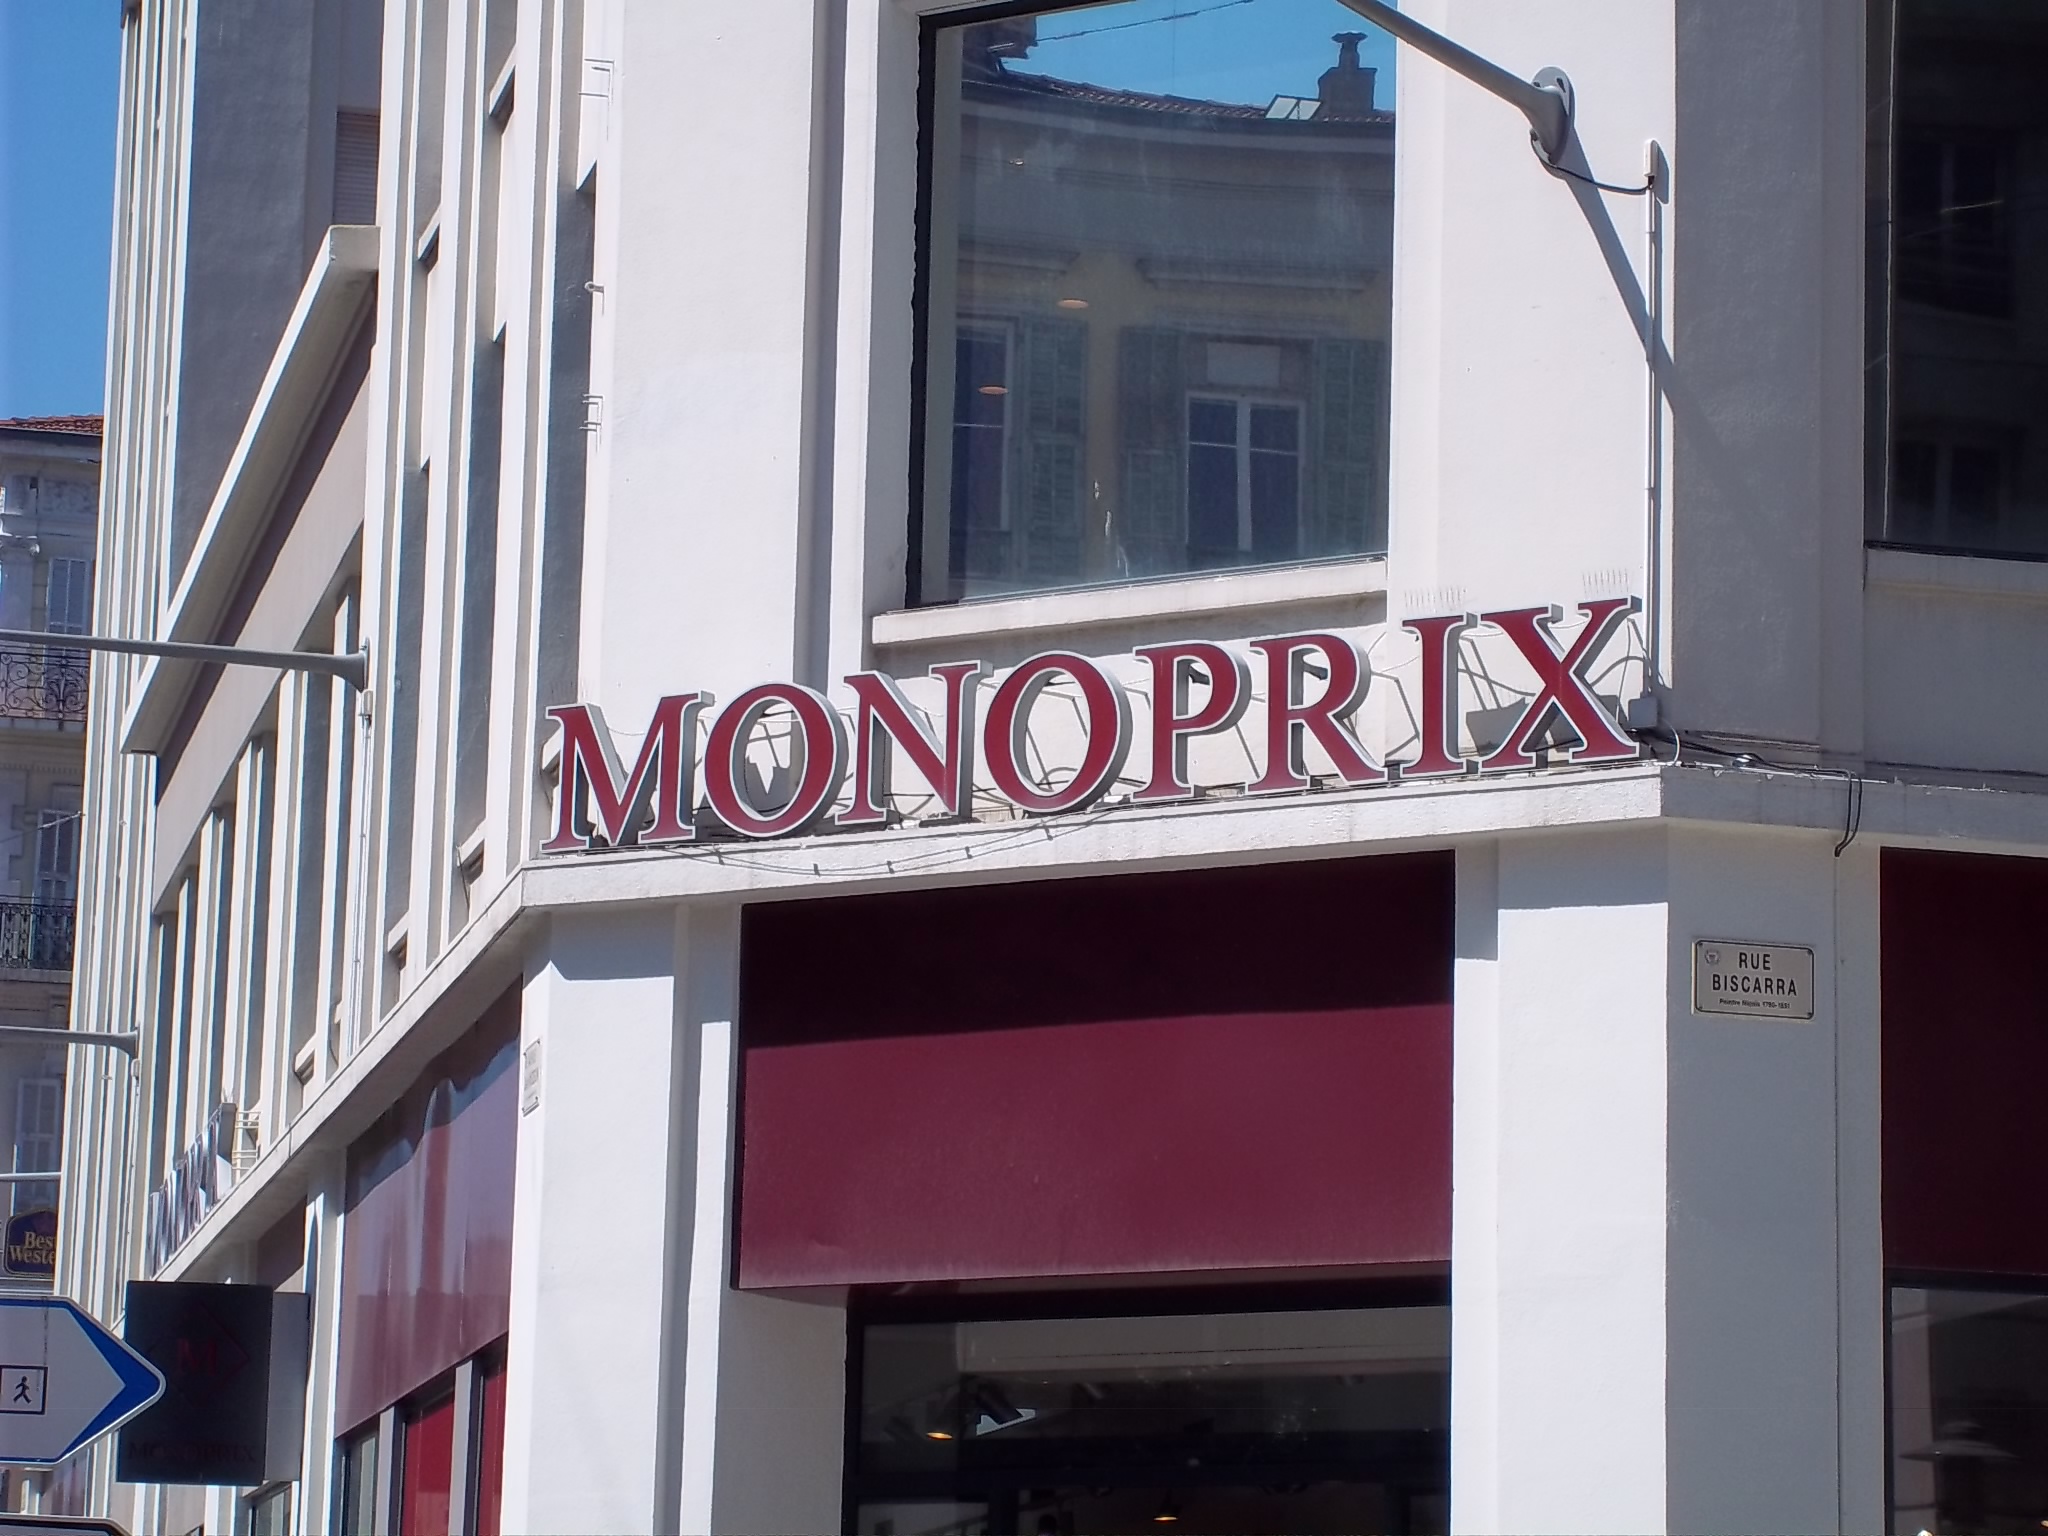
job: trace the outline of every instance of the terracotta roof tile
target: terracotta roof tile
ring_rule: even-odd
[[[103,435],[104,419],[102,415],[68,415],[37,417],[0,418],[0,429],[15,429],[76,434],[98,437]]]

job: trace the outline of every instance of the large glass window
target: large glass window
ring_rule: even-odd
[[[1892,1530],[1901,1535],[1973,1536],[1977,1533],[2037,1531],[2048,1525],[2048,1290],[1895,1287],[1891,1292],[1890,1367]]]
[[[930,26],[926,40],[921,489],[911,556],[913,600],[929,602],[1384,551],[1386,531],[1388,352],[1394,163],[1393,44],[1334,0],[1246,0],[1190,7],[1181,0],[1121,0]]]
[[[1869,537],[1880,543],[1945,552],[2048,558],[2048,93],[2040,88],[2048,63],[2048,7],[2035,0],[1871,0],[1868,189],[1870,343],[1867,483]]]
[[[1442,1305],[1374,1309],[872,1323],[861,1330],[853,1528],[865,1536],[1071,1536],[1172,1529],[1178,1533],[1425,1532],[1447,1529],[1449,1317]]]

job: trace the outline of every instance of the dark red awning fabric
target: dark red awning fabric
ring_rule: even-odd
[[[1449,1260],[1453,860],[1435,854],[941,891],[750,908],[743,932],[743,1088],[737,1280],[748,1287],[1442,1262]]]

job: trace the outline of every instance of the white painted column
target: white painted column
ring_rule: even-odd
[[[1482,856],[1460,855],[1454,1097],[1452,1522],[1459,1532],[1647,1532],[1665,1528],[1664,1364],[1666,865],[1662,835],[1642,830],[1502,843],[1494,870]]]
[[[1869,1307],[1844,1311],[1844,1290],[1878,1287],[1875,1071],[1838,1081],[1838,971],[1875,978],[1875,923],[1838,949],[1837,882],[1853,895],[1858,869],[1842,869],[1827,837],[1701,829],[1670,835],[1673,989],[1670,1035],[1668,1354],[1669,1529],[1729,1532],[1869,1530],[1881,1525],[1882,1480],[1864,1452],[1853,1480],[1842,1463],[1843,1449],[1881,1443],[1882,1333]],[[1692,944],[1713,937],[1809,946],[1816,961],[1815,1018],[1783,1022],[1694,1014],[1690,998]],[[1869,1179],[1838,1186],[1838,1120],[1861,1124],[1870,1142]],[[1875,1053],[1875,1009],[1854,1021]],[[1868,1102],[1845,1105],[1842,1091]]]
[[[502,1529],[534,1536],[595,1531],[650,1532],[673,1530],[673,1503],[661,1493],[674,1428],[666,1403],[664,1340],[672,1337],[669,1239],[675,1220],[677,1114],[683,1079],[675,1001],[676,916],[670,908],[646,908],[559,916],[529,959],[522,1018],[522,1073],[540,1047],[538,1105],[524,1077],[517,1147]]]
[[[685,1010],[698,1052],[694,1209],[691,1216],[679,1530],[732,1536],[840,1529],[847,1314],[835,1301],[801,1301],[733,1290],[730,1240],[737,1120],[738,914],[730,910],[693,912],[685,922]]]
[[[1461,1532],[1818,1531],[1872,1529],[1881,1520],[1881,1318],[1877,1299],[1874,871],[1810,835],[1650,828],[1514,840],[1460,854],[1454,1087],[1452,1524]],[[1808,1023],[1696,1016],[1691,1009],[1691,945],[1702,937],[1806,945],[1817,955],[1816,1017]],[[1838,1072],[1837,974],[1860,1003]]]
[[[341,1218],[346,1195],[346,1163],[341,1153],[328,1153],[308,1172],[304,1287],[311,1297],[312,1331],[299,1495],[291,1512],[294,1536],[315,1536],[328,1529],[334,1517],[335,1433],[335,1388],[338,1381],[342,1261],[341,1247],[347,1226]]]

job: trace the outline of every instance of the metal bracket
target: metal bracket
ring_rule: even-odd
[[[133,1057],[138,1056],[141,1038],[139,1031],[82,1030],[63,1028],[48,1028],[31,1025],[0,1025],[0,1044],[22,1043],[48,1045],[99,1045],[123,1051]]]
[[[350,653],[276,651],[219,645],[0,629],[0,645],[24,645],[59,650],[76,650],[188,660],[228,665],[244,665],[333,676],[359,691],[367,687],[369,660],[367,648]]]
[[[1516,107],[1530,123],[1532,144],[1546,165],[1555,166],[1573,132],[1574,95],[1568,76],[1556,67],[1540,70],[1532,81],[1526,81],[1379,0],[1341,0],[1342,4],[1398,39]]]

